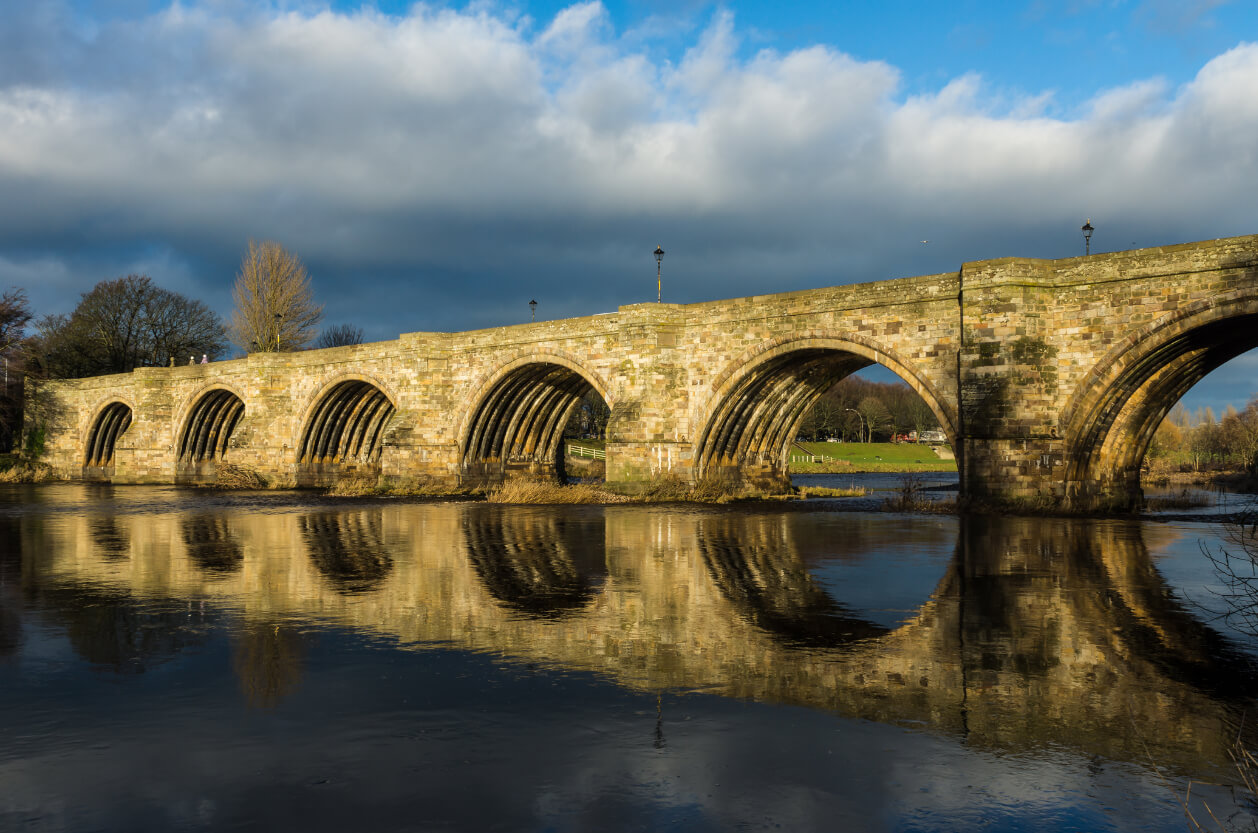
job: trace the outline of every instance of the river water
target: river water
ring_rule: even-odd
[[[0,490],[0,829],[41,831],[242,830],[602,831],[831,830],[1185,830],[1182,800],[1192,780],[1192,809],[1241,823],[1249,808],[1228,755],[1236,737],[1253,747],[1258,642],[1223,617],[1222,579],[1201,548],[1218,552],[1220,527],[1211,519],[1093,520],[895,515],[836,500],[774,506],[507,507],[482,503],[337,500],[290,493],[217,493],[178,488],[50,485]]]

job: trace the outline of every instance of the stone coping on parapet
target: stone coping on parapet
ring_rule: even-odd
[[[1063,288],[1084,287],[1165,275],[1258,267],[1258,234],[1185,243],[1090,254],[1058,259],[1008,257],[965,262],[962,269],[965,288],[1004,285],[1021,285]]]

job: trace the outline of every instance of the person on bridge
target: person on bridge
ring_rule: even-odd
[[[201,364],[207,364],[208,362],[208,356],[204,352],[201,360]]]
[[[194,355],[190,355],[189,361],[188,365],[195,365],[195,357]]]

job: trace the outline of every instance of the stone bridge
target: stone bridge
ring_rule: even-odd
[[[367,475],[391,484],[476,485],[522,473],[554,475],[561,464],[561,432],[581,397],[593,389],[610,406],[606,471],[609,486],[630,492],[663,473],[688,481],[717,477],[780,486],[786,479],[787,449],[804,414],[824,391],[851,372],[876,362],[897,373],[930,407],[957,454],[963,494],[977,498],[1050,500],[1080,507],[1138,502],[1140,464],[1161,418],[1192,385],[1223,363],[1258,344],[1258,235],[1058,260],[1013,258],[967,263],[954,273],[686,305],[639,303],[608,314],[459,333],[407,333],[392,341],[296,353],[264,353],[203,366],[137,369],[132,373],[52,383],[39,388],[46,400],[30,410],[48,425],[48,460],[62,476],[139,483],[193,482],[212,478],[220,460],[246,466],[281,484],[325,485],[347,475]]]

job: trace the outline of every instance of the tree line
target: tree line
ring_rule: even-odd
[[[134,369],[210,361],[226,357],[233,346],[243,353],[292,351],[363,343],[363,329],[342,323],[319,331],[324,309],[315,300],[308,273],[298,257],[274,242],[250,242],[235,280],[231,318],[225,322],[203,302],[160,286],[148,275],[134,274],[103,280],[82,295],[72,312],[35,317],[24,290],[16,287],[0,295],[0,355],[4,364],[4,381],[0,404],[0,450],[12,450],[22,423],[26,387],[46,379],[77,378],[130,371]]]
[[[1254,397],[1242,411],[1228,405],[1221,418],[1217,418],[1212,409],[1207,406],[1190,413],[1182,403],[1176,404],[1157,428],[1144,461],[1152,472],[1246,471],[1258,474],[1258,397]]]
[[[797,432],[799,438],[811,441],[834,439],[846,442],[887,442],[916,432],[917,436],[939,427],[933,411],[919,395],[903,382],[878,382],[858,376],[848,376],[825,393],[806,414]]]

